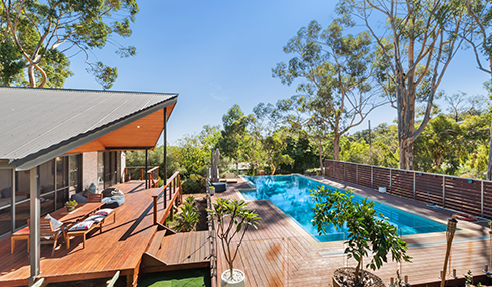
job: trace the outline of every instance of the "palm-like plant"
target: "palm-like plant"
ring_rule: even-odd
[[[178,223],[177,222],[176,228],[178,231],[183,232],[195,231],[196,226],[199,221],[199,214],[198,209],[195,205],[195,200],[192,196],[188,196],[185,200],[184,206],[180,208],[182,212],[177,219]]]
[[[228,262],[231,279],[233,274],[233,264],[245,233],[250,225],[256,229],[259,224],[258,221],[262,218],[257,215],[255,211],[247,208],[247,203],[242,200],[217,198],[216,203],[212,203],[212,209],[207,209],[210,216],[209,220],[213,220],[217,221],[217,236],[221,241],[223,251],[226,261]],[[237,235],[235,247],[231,244],[236,236]]]

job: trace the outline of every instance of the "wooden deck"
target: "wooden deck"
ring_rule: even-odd
[[[63,240],[61,245],[52,258],[50,246],[42,245],[41,250],[41,272],[40,277],[45,278],[45,283],[112,277],[118,270],[123,275],[129,275],[128,279],[135,281],[143,255],[147,250],[159,227],[153,224],[153,212],[152,195],[156,193],[157,189],[145,189],[144,181],[133,181],[115,186],[125,193],[125,204],[115,209],[117,222],[106,224],[103,233],[96,231],[86,240],[86,248],[82,250],[82,237],[77,237],[72,240],[68,251]],[[20,286],[27,285],[30,272],[29,258],[26,243],[18,240],[14,254],[10,254],[10,236],[0,239],[0,286]],[[159,219],[164,214],[163,205],[163,198],[161,197],[158,203],[158,213]]]
[[[331,283],[331,275],[336,268],[346,266],[355,266],[355,261],[346,259],[343,253],[344,247],[342,242],[335,242],[319,243],[300,228],[298,224],[286,216],[267,200],[250,201],[249,207],[255,209],[262,218],[258,231],[253,229],[248,230],[235,263],[235,268],[245,271],[248,286],[326,286]],[[415,285],[439,281],[438,277],[443,266],[446,245],[444,232],[402,237],[409,245],[408,254],[413,257],[413,263],[403,263],[401,267],[402,275],[408,275],[410,284]],[[457,275],[461,278],[470,269],[474,275],[482,275],[483,266],[489,262],[488,252],[489,248],[488,227],[459,221],[458,226],[461,230],[457,232],[452,248],[452,257],[450,269],[457,269]],[[323,178],[317,178],[324,182],[340,188],[352,188],[358,193],[375,198],[380,201],[422,214],[437,221],[444,222],[451,216],[451,212],[440,209],[431,209],[417,202],[393,196],[380,194],[372,190],[352,185],[336,182]],[[389,284],[390,277],[395,277],[399,265],[395,262],[388,262],[383,268],[374,272]],[[230,198],[242,198],[234,189],[249,188],[245,183],[240,182],[236,184],[229,184],[226,192],[216,194],[216,196]],[[218,275],[228,268],[219,248],[219,254]]]

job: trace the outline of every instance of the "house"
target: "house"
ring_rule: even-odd
[[[153,150],[162,132],[166,141],[166,124],[177,102],[177,94],[75,90],[62,90],[1,87],[0,95],[0,237],[9,235],[19,229],[25,227],[29,218],[39,229],[39,217],[62,207],[72,194],[95,182],[102,189],[122,181],[125,164],[125,150]],[[39,272],[39,240],[31,240],[31,275],[34,279]]]

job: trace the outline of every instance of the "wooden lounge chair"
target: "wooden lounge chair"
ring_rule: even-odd
[[[237,180],[234,174],[235,173],[226,173],[225,175],[225,179],[227,183],[237,183]]]
[[[40,236],[41,238],[40,243],[43,244],[49,244],[53,243],[52,252],[51,256],[53,256],[57,245],[58,238],[61,236],[65,237],[64,234],[63,230],[64,226],[63,225],[56,229],[55,230],[52,226],[52,222],[50,219],[42,218],[40,220]],[[28,225],[31,225],[29,224],[29,219],[28,221]],[[68,250],[68,246],[67,244],[67,248]]]
[[[51,220],[43,218],[40,221],[40,238],[41,236],[40,244],[49,244],[53,243],[53,247],[51,256],[53,256],[55,250],[57,245],[58,238],[61,236],[65,237],[63,230],[64,227],[62,226],[56,229],[53,228]],[[28,227],[19,230],[12,234],[11,241],[11,253],[13,254],[15,247],[15,241],[20,240],[27,240],[27,252],[30,253],[30,221],[28,218]]]
[[[87,203],[95,203],[102,202],[103,194],[101,193],[97,194],[97,193],[95,194],[88,194],[87,199]]]
[[[75,224],[68,230],[66,240],[68,249],[70,245],[70,241],[71,237],[79,236],[83,236],[83,247],[85,250],[86,240],[87,234],[94,230],[99,228],[101,234],[103,232],[102,228],[107,218],[112,215],[113,217],[113,223],[117,222],[116,221],[116,211],[112,210],[111,212],[106,215],[102,216],[97,213],[105,211],[103,210],[97,212],[83,221]],[[85,222],[89,221],[93,222],[91,226],[85,229],[72,230],[78,226],[83,226]],[[98,220],[94,218],[98,216],[102,217]]]
[[[67,233],[67,248],[69,248],[70,244],[70,239],[73,237],[78,236],[82,236],[83,238],[83,247],[85,250],[86,242],[86,235],[94,230],[101,227],[100,222],[95,222],[91,224],[91,226],[85,229],[73,230],[69,229]],[[72,227],[76,226],[80,226],[87,221],[83,221],[73,225]]]

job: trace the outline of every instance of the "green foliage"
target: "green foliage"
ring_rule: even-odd
[[[212,203],[212,209],[206,209],[210,216],[210,220],[217,221],[217,236],[221,241],[224,256],[229,266],[231,277],[232,275],[233,264],[245,233],[250,226],[257,229],[259,224],[258,221],[262,218],[257,215],[255,211],[247,208],[247,203],[242,200],[232,199],[217,198],[215,203]],[[230,244],[234,243],[235,247]]]
[[[13,77],[21,72],[24,67],[25,63],[22,58],[22,54],[17,50],[12,41],[5,40],[0,43],[0,57],[1,73],[0,75],[3,86],[10,86]]]
[[[119,52],[124,56],[135,55],[135,47],[124,47],[115,40],[114,36],[129,37],[132,33],[130,26],[138,12],[138,6],[136,0],[121,0],[105,1],[101,0],[85,1],[62,0],[58,1],[21,1],[5,2],[1,5],[2,13],[0,20],[3,28],[3,43],[9,43],[4,46],[15,49],[3,54],[1,62],[5,74],[4,83],[34,87],[42,87],[61,88],[66,78],[72,75],[67,55],[80,52],[86,55],[86,62],[91,67],[87,70],[95,75],[97,80],[106,89],[111,87],[117,76],[116,69],[106,66],[100,62],[94,63],[89,62],[89,56],[94,48],[102,48],[109,42],[117,46]],[[21,70],[19,59],[20,54],[23,58],[23,64]]]
[[[387,255],[391,253],[392,260],[397,261],[410,261],[411,257],[406,254],[407,247],[405,242],[399,237],[396,227],[385,220],[382,214],[377,214],[374,208],[375,203],[365,199],[360,203],[354,201],[350,191],[347,194],[342,192],[332,191],[322,186],[310,194],[315,202],[315,214],[312,225],[317,227],[319,234],[326,234],[326,230],[327,224],[332,224],[338,228],[342,228],[345,224],[348,230],[347,241],[348,246],[345,251],[349,258],[354,258],[358,263],[356,270],[356,275],[358,279],[360,269],[362,265],[363,258],[372,255],[372,259],[365,267],[374,270],[381,268],[384,262],[386,263],[388,259]]]
[[[195,231],[196,226],[199,221],[199,213],[198,208],[195,204],[195,200],[193,196],[188,196],[185,200],[184,206],[180,208],[182,212],[178,215],[177,222],[175,229],[180,232],[184,232]]]
[[[190,175],[190,177],[182,182],[183,194],[188,194],[204,192],[205,186],[205,178],[199,175]]]
[[[273,76],[279,78],[283,84],[292,85],[297,78],[305,81],[298,83],[297,90],[298,94],[290,99],[277,104],[278,110],[287,113],[286,118],[295,128],[303,127],[307,130],[309,135],[314,137],[320,150],[320,165],[322,165],[323,147],[323,139],[328,138],[333,141],[333,158],[339,160],[339,147],[340,137],[352,128],[360,124],[371,111],[381,103],[374,103],[377,94],[373,92],[373,85],[370,80],[375,63],[374,58],[374,48],[371,42],[371,37],[368,31],[362,32],[355,36],[351,34],[346,34],[345,30],[354,26],[349,16],[334,20],[326,30],[322,30],[322,26],[315,21],[311,21],[307,27],[302,27],[294,38],[290,39],[284,49],[285,53],[297,55],[287,63],[278,63],[276,68],[272,69]],[[299,115],[293,118],[293,112]]]

